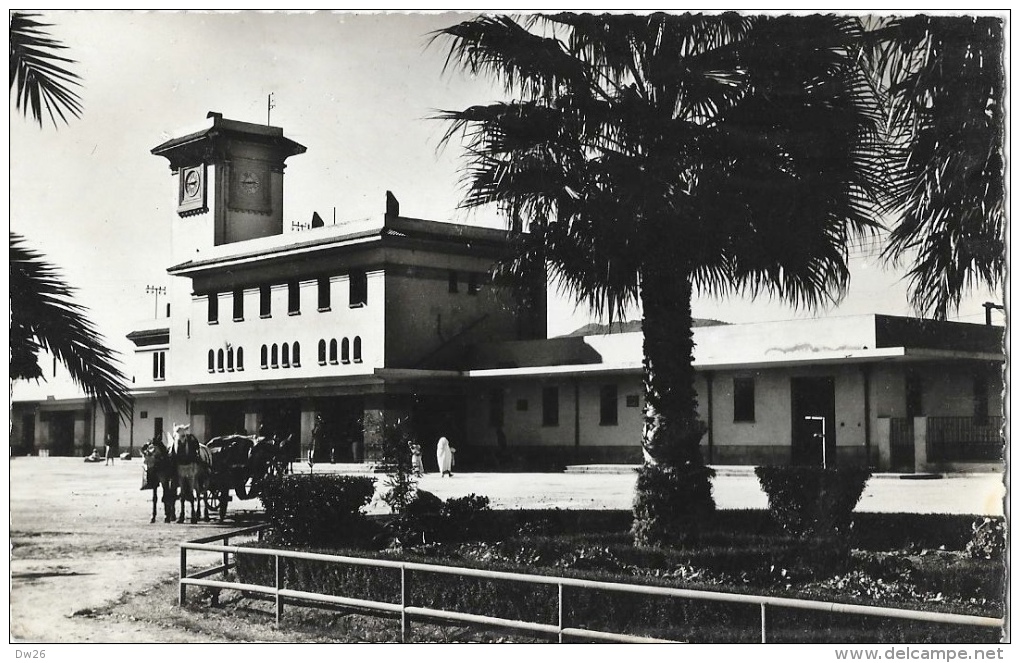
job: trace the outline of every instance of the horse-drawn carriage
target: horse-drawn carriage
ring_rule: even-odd
[[[291,436],[281,440],[278,436],[268,437],[232,435],[217,437],[202,445],[184,426],[175,426],[173,437],[167,435],[169,444],[164,445],[158,437],[142,449],[145,471],[142,489],[153,490],[151,523],[156,521],[157,490],[162,490],[166,523],[175,519],[176,502],[180,500],[180,512],[176,517],[178,523],[184,522],[186,500],[191,503],[191,522],[197,522],[203,505],[205,509],[203,519],[209,521],[209,509],[217,511],[221,521],[225,518],[231,490],[238,499],[252,499],[261,495],[267,477],[283,475],[288,472],[293,454]]]

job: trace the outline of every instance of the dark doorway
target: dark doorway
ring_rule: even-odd
[[[74,412],[53,412],[48,414],[49,442],[49,455],[54,456],[74,456]]]
[[[463,397],[453,395],[414,395],[412,403],[412,415],[411,419],[415,435],[422,449],[425,469],[430,472],[438,471],[438,462],[436,458],[436,451],[439,438],[445,436],[457,451],[454,457],[455,471],[459,467],[477,465],[476,453],[467,448],[467,442],[465,432],[465,409]]]
[[[207,417],[207,434],[210,439],[219,436],[241,433],[244,429],[244,410],[243,403],[239,401],[223,401],[205,404],[205,410]]]
[[[162,417],[154,417],[153,439],[158,439],[164,442],[164,421]]]
[[[18,453],[23,454],[30,454],[34,448],[35,442],[35,414],[27,414],[22,416],[22,443]]]
[[[119,444],[120,422],[119,417],[117,413],[106,413],[104,421],[105,426],[104,446],[112,448],[114,454],[119,454]]]
[[[301,433],[301,412],[300,401],[296,399],[280,399],[278,400],[267,400],[258,402],[256,406],[258,411],[259,429],[258,433],[267,437],[277,436],[284,439],[291,435],[295,441],[300,441]],[[293,460],[299,460],[300,450],[300,444],[295,444],[291,447],[297,451]]]
[[[836,447],[835,426],[835,400],[834,379],[830,377],[810,378],[792,378],[791,383],[792,445],[791,464],[798,465],[823,466],[832,467],[836,464],[835,451]]]
[[[361,462],[364,444],[363,418],[364,414],[364,398],[359,396],[343,396],[315,400],[315,412],[321,419],[321,430],[313,433],[313,441],[315,452],[315,462],[327,462],[344,463]]]

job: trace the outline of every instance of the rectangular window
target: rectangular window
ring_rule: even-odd
[[[974,375],[973,390],[973,417],[975,425],[986,425],[988,420],[989,395],[988,388],[988,382],[984,375]]]
[[[458,275],[456,271],[450,270],[448,278],[448,293],[458,293]]]
[[[367,286],[367,274],[363,271],[353,271],[349,273],[350,293],[350,307],[357,307],[366,306],[368,297]]]
[[[331,285],[329,277],[320,277],[317,282],[318,292],[318,311],[326,311],[330,310],[331,304]]]
[[[733,379],[733,422],[755,422],[755,383],[753,377],[741,377]]]
[[[495,427],[502,428],[504,424],[504,391],[501,389],[491,389],[489,396],[489,425]]]
[[[288,315],[295,315],[300,313],[300,284],[296,281],[292,281],[288,283]]]
[[[165,379],[165,352],[153,352],[153,380],[161,380]]]
[[[233,321],[242,321],[244,317],[244,293],[242,289],[237,289],[233,291]]]
[[[260,317],[265,318],[271,317],[271,285],[262,285],[260,288]]]
[[[611,384],[601,386],[600,391],[600,425],[618,425],[618,394],[617,385]]]
[[[218,322],[218,292],[213,292],[208,294],[208,321],[210,324],[214,324]]]
[[[542,426],[559,426],[559,392],[558,387],[552,387],[544,387],[542,391]]]

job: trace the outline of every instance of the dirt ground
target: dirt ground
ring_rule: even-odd
[[[231,502],[227,523],[163,524],[161,504],[155,524],[150,524],[151,491],[140,492],[142,469],[141,460],[119,461],[111,466],[84,463],[79,458],[13,458],[10,463],[10,637],[12,643],[169,643],[202,641],[197,635],[157,627],[128,615],[100,620],[87,618],[99,609],[166,583],[178,574],[179,542],[250,524],[261,508],[257,500]],[[457,474],[453,477],[424,476],[419,485],[445,499],[472,493],[489,496],[494,508],[629,509],[634,487],[634,474]],[[909,481],[891,477],[873,477],[858,508],[863,511],[906,511],[1002,515],[1004,490],[1000,476],[985,474]],[[720,508],[765,508],[766,501],[752,475],[721,471],[715,482],[715,497]],[[316,465],[314,472],[337,471],[345,468]],[[377,501],[369,509],[385,513],[385,506]],[[294,469],[307,472],[307,465]]]

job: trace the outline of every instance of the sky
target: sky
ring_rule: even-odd
[[[268,94],[274,95],[270,122],[309,150],[287,161],[283,224],[308,223],[314,211],[329,223],[382,216],[386,190],[395,192],[405,216],[500,227],[501,218],[460,209],[462,156],[458,145],[439,146],[446,125],[430,117],[439,109],[456,109],[505,98],[500,88],[456,69],[444,70],[446,52],[441,44],[429,45],[429,33],[470,17],[451,13],[303,13],[95,12],[47,11],[51,35],[65,44],[82,80],[83,117],[58,126],[36,124],[10,108],[10,227],[60,268],[110,345],[125,352],[132,347],[123,336],[153,323],[157,302],[146,287],[169,285],[170,229],[176,188],[166,161],[149,153],[158,143],[207,125],[206,114],[213,110],[230,119],[266,123]],[[884,264],[878,256],[882,238],[851,248],[851,287],[841,304],[810,312],[767,299],[697,297],[693,306],[695,317],[744,322],[869,313],[911,315],[903,269]],[[551,293],[548,335],[566,334],[591,320],[584,310],[575,308],[569,296]],[[981,302],[1000,299],[981,289],[966,298],[954,319],[980,323],[985,319]]]

